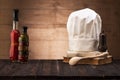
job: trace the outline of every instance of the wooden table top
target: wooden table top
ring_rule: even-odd
[[[113,62],[109,64],[101,65],[97,66],[91,65],[81,65],[71,66],[68,64],[61,61],[63,60],[29,60],[28,63],[20,64],[22,63],[12,63],[8,60],[2,60],[4,59],[0,60],[0,77],[27,77],[25,76],[30,77],[38,77],[43,76],[43,77],[47,76],[52,77],[52,76],[57,77],[55,76],[60,77],[83,77],[81,78],[86,77],[98,77],[103,78],[116,77],[120,76],[120,60],[113,60]]]

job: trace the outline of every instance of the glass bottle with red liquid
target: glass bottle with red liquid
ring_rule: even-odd
[[[24,63],[26,63],[28,61],[29,51],[28,49],[29,45],[29,37],[27,33],[27,27],[25,26],[23,26],[23,30],[22,33],[19,38],[19,49],[18,47],[19,51],[19,62]]]
[[[20,33],[18,29],[18,20],[19,22],[18,17],[19,10],[18,9],[14,9],[13,14],[13,30],[11,32],[10,36],[11,40],[10,51],[10,60],[13,62],[17,62],[18,60],[18,47],[19,43],[18,38],[19,40]]]

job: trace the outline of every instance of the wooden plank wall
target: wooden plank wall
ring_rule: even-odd
[[[19,23],[19,29],[21,32],[22,26],[26,25],[27,27],[28,25],[28,32],[30,39],[30,44],[29,48],[30,52],[30,59],[62,59],[62,58],[66,53],[68,49],[68,37],[66,27],[67,20],[70,13],[76,10],[79,10],[87,7],[93,9],[100,14],[103,21],[103,28],[105,31],[107,35],[107,39],[108,49],[115,59],[120,59],[120,34],[120,10],[119,6],[120,4],[120,0],[74,0],[0,0],[0,59],[8,59],[9,57],[10,37],[10,33],[12,29],[12,11],[14,8],[18,8],[20,10]]]

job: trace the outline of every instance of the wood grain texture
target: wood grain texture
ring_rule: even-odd
[[[30,54],[30,58],[33,59],[62,59],[63,57],[64,55],[65,57],[66,51],[66,50],[68,46],[66,43],[68,42],[66,41],[30,41],[30,48],[29,46]]]
[[[54,20],[55,22],[55,15],[54,10],[23,10],[25,11],[21,11],[20,18],[20,23],[25,24],[55,24]]]
[[[20,10],[19,15],[19,29],[21,32],[23,26],[25,25],[28,26],[28,32],[30,39],[30,59],[50,59],[48,58],[53,59],[61,58],[62,60],[63,55],[65,55],[68,49],[68,36],[66,28],[67,18],[68,20],[69,15],[71,12],[85,8],[90,8],[96,11],[101,16],[102,20],[102,26],[107,36],[107,41],[108,49],[110,53],[113,57],[115,59],[120,59],[120,54],[119,56],[120,51],[119,47],[120,47],[119,41],[120,41],[120,17],[120,12],[119,7],[120,1],[118,0],[115,1],[111,0],[65,0],[19,0],[10,0],[12,1],[6,0],[0,0],[0,46],[0,58],[8,58],[10,42],[10,32],[12,29],[12,19],[13,9],[17,8]]]
[[[63,77],[64,78],[68,77],[73,79],[72,77],[78,77],[79,79],[82,78],[94,78],[98,77],[100,80],[102,79],[111,78],[112,75],[112,78],[115,78],[115,80],[120,76],[120,71],[119,73],[120,67],[119,68],[120,64],[120,60],[116,60],[109,64],[97,66],[89,65],[81,65],[71,66],[68,64],[64,63],[60,60],[29,60],[28,63],[20,64],[22,63],[12,63],[8,60],[0,60],[0,77],[6,77],[6,76],[14,79],[16,77],[20,78],[24,77],[28,78],[32,77],[33,78],[38,78],[43,76],[46,77],[54,76],[54,78],[57,76],[59,78]]]
[[[53,0],[34,0],[36,1],[30,0],[10,0],[12,1],[6,0],[2,0],[0,1],[1,7],[0,9],[11,9],[15,8],[24,9],[54,9],[54,6],[53,5],[55,1]]]

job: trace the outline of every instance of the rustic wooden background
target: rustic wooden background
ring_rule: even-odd
[[[76,10],[79,10],[85,8],[89,8],[93,9],[98,13],[100,14],[103,22],[103,28],[105,31],[107,35],[107,39],[108,49],[110,53],[111,54],[112,54],[114,59],[120,59],[120,0],[0,0],[0,59],[8,59],[9,57],[10,37],[10,33],[12,29],[12,12],[14,8],[18,8],[20,10],[19,21],[19,28],[21,31],[22,26],[26,25],[27,27],[28,25],[28,32],[30,39],[30,44],[29,48],[30,52],[30,56],[28,56],[32,59],[62,59],[63,57],[66,53],[68,49],[68,37],[66,27],[67,20],[70,13]]]

